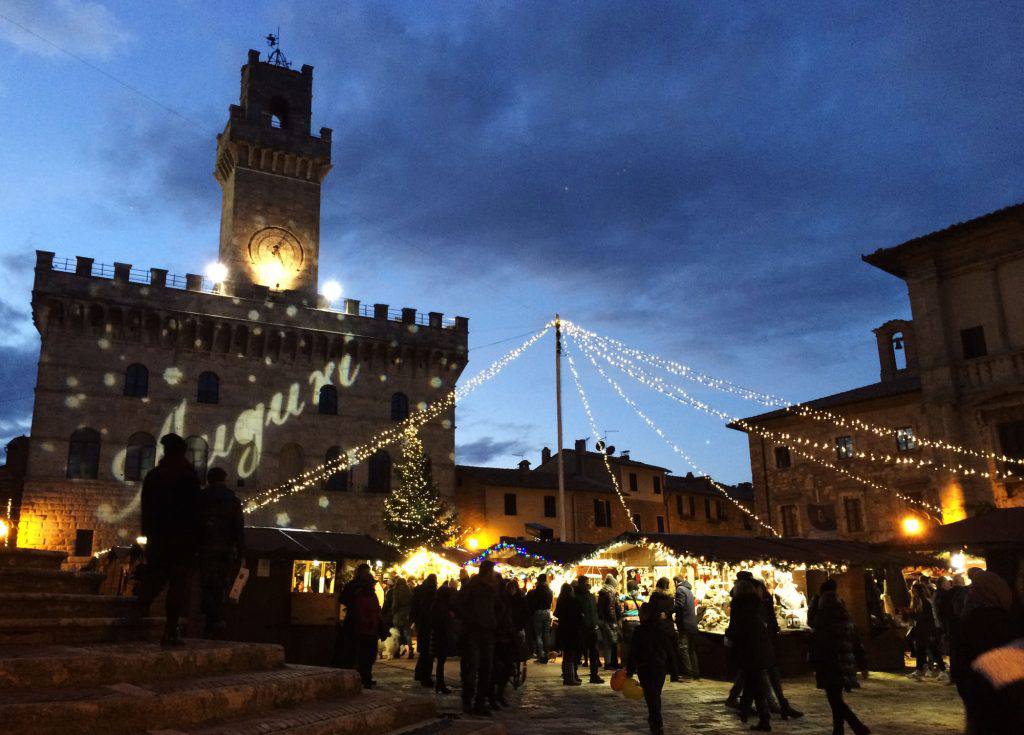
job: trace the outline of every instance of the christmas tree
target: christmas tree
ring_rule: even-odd
[[[457,516],[446,504],[433,480],[431,465],[424,451],[422,443],[414,428],[406,432],[402,461],[397,466],[398,483],[384,502],[385,526],[392,538],[392,543],[401,550],[407,552],[420,547],[441,546],[456,538],[460,532]]]

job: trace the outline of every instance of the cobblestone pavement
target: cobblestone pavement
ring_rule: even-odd
[[[508,696],[511,706],[495,717],[506,725],[510,735],[541,733],[545,735],[616,735],[620,733],[647,734],[646,711],[643,701],[629,701],[611,690],[608,684],[562,687],[558,664],[538,665],[530,662],[526,686]],[[878,673],[862,683],[862,688],[847,696],[847,702],[876,735],[958,735],[963,732],[963,709],[955,688],[930,681],[912,682],[900,675]],[[667,735],[720,735],[748,732],[734,712],[723,705],[729,684],[720,681],[706,680],[676,684],[666,681],[663,710]],[[815,688],[812,676],[784,680],[785,692],[793,705],[807,714],[799,720],[781,721],[776,715],[772,721],[774,733],[815,733],[826,735],[831,732],[831,718],[823,692]],[[373,670],[376,681],[384,688],[426,692],[412,677],[413,661],[379,661]],[[458,662],[448,662],[446,676],[452,695],[437,696],[440,713],[461,713],[458,689]]]

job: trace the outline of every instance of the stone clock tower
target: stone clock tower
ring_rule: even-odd
[[[310,134],[313,68],[306,64],[298,71],[259,60],[259,51],[250,50],[247,64],[242,67],[240,105],[231,105],[228,123],[218,138],[215,176],[223,190],[219,261],[228,267],[230,288],[239,295],[246,295],[253,285],[265,287],[272,291],[293,292],[301,300],[312,302],[316,298],[319,242],[321,184],[331,167],[331,129],[321,127],[319,137]]]

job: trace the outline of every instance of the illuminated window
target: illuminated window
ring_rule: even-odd
[[[153,436],[144,432],[137,432],[129,437],[126,449],[124,464],[124,479],[130,481],[139,481],[143,479],[148,471],[154,466],[156,442]]]
[[[384,450],[380,450],[371,457],[368,463],[368,482],[367,489],[371,492],[388,493],[391,489],[391,478],[392,462],[389,454]]]
[[[402,421],[409,417],[409,402],[408,397],[403,393],[399,392],[392,395],[390,412],[392,421]]]
[[[96,479],[98,475],[100,448],[100,435],[96,430],[89,428],[80,428],[71,434],[66,472],[68,478]]]
[[[209,450],[207,442],[200,436],[191,436],[186,439],[186,458],[193,467],[201,482],[205,482],[209,456]]]
[[[837,458],[841,460],[854,458],[854,448],[852,436],[842,436],[836,438],[835,442]]]
[[[517,515],[517,497],[515,493],[506,493],[504,496],[504,513],[508,516],[513,516]]]
[[[774,448],[775,465],[777,469],[785,469],[791,467],[792,462],[789,448],[785,446],[778,446]]]
[[[976,326],[961,330],[962,351],[964,359],[972,359],[987,356],[987,347],[984,330],[984,326]]]
[[[328,415],[336,415],[338,412],[338,396],[337,389],[332,385],[325,385],[320,388],[318,396],[318,410],[319,414]]]
[[[199,374],[198,383],[197,399],[198,403],[215,404],[219,403],[219,377],[214,373],[210,371]]]
[[[148,395],[148,369],[142,364],[135,363],[126,367],[123,394],[130,397],[144,397]]]
[[[653,490],[654,494],[661,494],[662,488],[661,477],[656,474],[653,478]]]
[[[918,448],[915,434],[912,427],[899,427],[896,432],[896,437],[898,450],[902,452],[912,451]]]
[[[351,468],[346,468],[329,475],[325,482],[325,489],[331,491],[345,492],[349,490],[351,473]],[[329,463],[343,455],[343,449],[339,446],[332,446],[326,452],[325,460]]]
[[[557,513],[557,508],[556,497],[552,495],[546,495],[544,498],[544,516],[550,518],[556,517]]]
[[[630,491],[637,492],[638,490],[638,477],[636,473],[629,473],[629,487]]]
[[[278,463],[278,479],[279,483],[285,483],[295,478],[304,472],[304,454],[301,446],[295,443],[287,443],[281,446]]]
[[[337,571],[337,563],[333,561],[305,560],[294,560],[293,565],[291,591],[297,593],[329,594],[333,595],[335,591],[335,583]]]
[[[611,527],[611,505],[609,500],[594,500],[594,519],[595,527]]]

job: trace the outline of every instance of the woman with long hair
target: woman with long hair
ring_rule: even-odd
[[[554,614],[557,620],[556,637],[556,645],[562,653],[562,671],[563,685],[570,686],[578,686],[583,683],[577,676],[576,671],[577,661],[582,642],[583,624],[583,610],[572,586],[566,582],[562,584],[556,604]]]
[[[916,669],[907,677],[919,681],[930,675],[929,664],[934,664],[935,676],[942,677],[949,681],[940,645],[940,634],[934,608],[933,596],[930,587],[920,580],[911,585],[911,608],[908,616],[913,620],[912,639],[916,661]]]
[[[755,585],[750,581],[741,578],[735,583],[730,610],[730,620],[725,634],[734,664],[742,675],[743,689],[740,699],[740,715],[743,722],[748,720],[752,702],[758,715],[758,722],[750,729],[761,731],[771,731],[770,716],[765,687],[766,679],[766,670],[772,659],[771,643],[763,612],[763,603]]]

